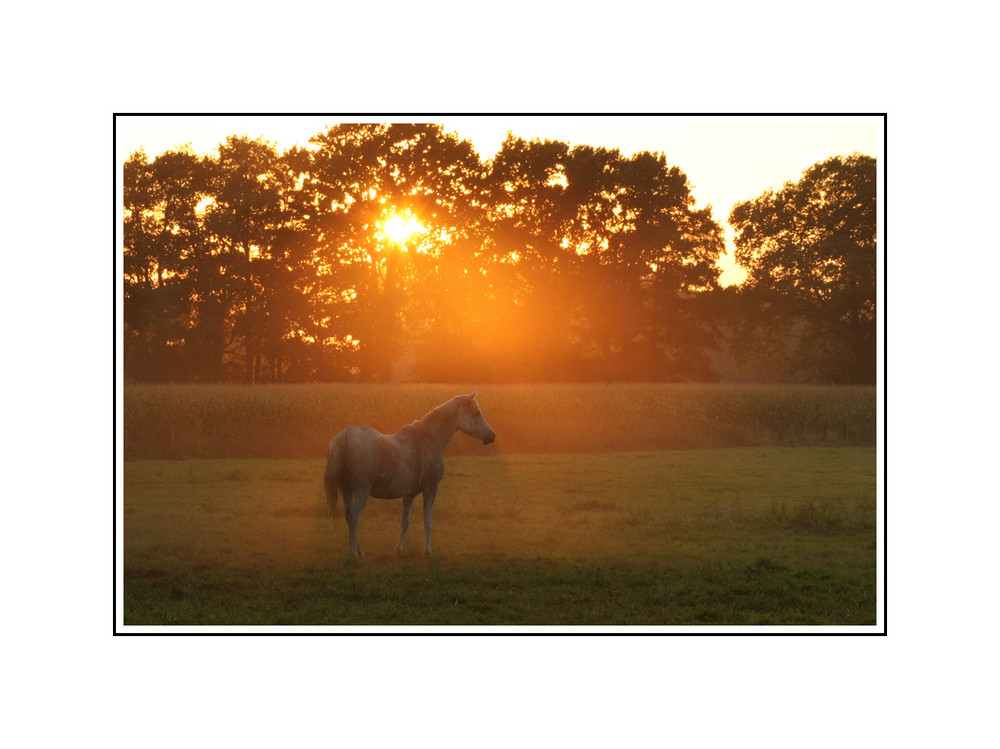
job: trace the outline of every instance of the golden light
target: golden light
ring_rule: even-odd
[[[398,214],[394,214],[384,221],[382,227],[383,232],[390,241],[403,245],[408,238],[417,233],[424,231],[425,227],[410,214],[408,213],[404,215]]]

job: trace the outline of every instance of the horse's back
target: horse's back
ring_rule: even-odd
[[[352,480],[376,475],[385,450],[385,435],[372,428],[364,426],[351,426],[338,433],[331,441],[328,453],[328,473],[334,463],[337,474]]]
[[[335,441],[340,441],[350,446],[350,449],[363,449],[384,439],[386,436],[371,427],[356,425],[345,428],[332,439]]]

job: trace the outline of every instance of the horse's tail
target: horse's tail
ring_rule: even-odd
[[[336,513],[339,481],[343,470],[343,454],[344,446],[339,434],[331,440],[328,450],[328,458],[324,476],[324,483],[329,507],[332,515]]]

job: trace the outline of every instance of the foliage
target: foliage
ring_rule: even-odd
[[[810,167],[797,183],[788,183],[779,191],[768,191],[754,200],[736,204],[729,219],[736,231],[736,258],[750,274],[733,301],[734,354],[743,361],[772,367],[776,375],[822,382],[875,383],[876,336],[876,220],[875,213],[876,167],[874,158],[857,154],[847,157],[835,157]]]
[[[513,321],[514,341],[505,340],[506,380],[712,380],[704,350],[715,346],[714,330],[697,297],[717,288],[716,260],[723,247],[720,227],[711,219],[710,209],[696,211],[685,175],[659,154],[641,153],[627,159],[614,150],[508,138],[492,163],[487,180],[487,200],[493,208],[486,243],[490,275],[503,283],[488,295],[500,309],[499,321]],[[477,330],[490,327],[477,321]]]
[[[151,164],[142,151],[133,154],[125,164],[123,192],[125,209],[124,242],[126,249],[124,260],[125,286],[124,309],[126,322],[125,351],[127,374],[134,379],[189,379],[199,363],[182,354],[181,345],[191,336],[191,322],[198,315],[194,303],[206,248],[201,218],[197,214],[197,206],[207,193],[206,162],[187,150],[165,152]]]
[[[125,624],[625,624],[875,624],[875,451],[870,448],[752,449],[601,454],[450,457],[435,507],[436,556],[424,559],[418,538],[410,537],[401,557],[394,555],[400,502],[370,501],[360,528],[369,557],[361,564],[348,563],[344,517],[330,518],[322,494],[323,460],[130,462],[125,464],[124,541]]]
[[[807,169],[800,181],[735,206],[729,218],[736,230],[737,257],[750,275],[739,291],[719,289],[717,260],[725,244],[709,207],[697,209],[686,174],[659,153],[621,154],[618,150],[508,137],[494,158],[484,164],[469,143],[433,124],[342,124],[315,135],[307,146],[280,153],[268,141],[231,136],[208,158],[182,148],[150,159],[139,150],[124,165],[125,376],[129,382],[383,382],[407,378],[437,382],[710,381],[718,378],[707,352],[720,349],[728,333],[734,357],[774,380],[872,384],[875,370],[875,162],[869,156],[836,157]],[[393,220],[412,227],[408,235],[390,232]]]
[[[232,137],[219,147],[219,157],[211,162],[211,199],[205,211],[205,227],[212,249],[212,271],[202,293],[222,315],[212,315],[214,325],[226,321],[226,345],[216,350],[217,361],[210,373],[218,375],[225,351],[242,361],[243,379],[250,382],[279,380],[286,367],[296,366],[295,346],[310,328],[308,297],[301,292],[307,287],[310,261],[307,235],[291,211],[287,198],[296,178],[293,170],[271,145],[258,140]]]
[[[437,125],[343,125],[312,138],[317,147],[304,157],[305,180],[299,192],[308,208],[303,220],[310,230],[321,278],[340,295],[351,299],[350,310],[341,321],[329,320],[339,334],[359,342],[358,372],[362,380],[389,381],[393,361],[402,353],[404,338],[411,339],[450,320],[459,321],[472,296],[463,276],[475,270],[475,232],[484,208],[480,195],[483,166],[469,143],[443,133]],[[420,224],[420,232],[402,242],[406,249],[384,231],[386,222],[394,215],[405,215]]]
[[[508,138],[496,158],[484,165],[470,145],[435,125],[339,125],[315,136],[309,146],[280,154],[265,141],[230,136],[215,156],[201,159],[186,151],[168,152],[151,161],[140,150],[125,164],[126,375],[129,381],[388,381],[401,357],[411,355],[415,377],[438,381],[699,380],[714,376],[704,354],[719,338],[701,297],[717,288],[716,260],[723,247],[721,229],[707,209],[697,210],[684,173],[659,154],[641,153],[627,159],[615,150]],[[409,237],[393,237],[386,227],[392,218],[405,216],[419,228]]]

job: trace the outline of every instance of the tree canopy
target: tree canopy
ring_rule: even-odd
[[[708,353],[722,344],[724,321],[748,341],[765,341],[780,326],[803,325],[800,357],[820,357],[824,336],[838,343],[821,365],[830,378],[857,376],[858,366],[840,361],[841,353],[863,349],[863,332],[841,330],[829,320],[832,308],[863,326],[874,311],[874,275],[858,253],[874,255],[874,233],[866,234],[856,214],[874,213],[874,176],[870,197],[856,174],[827,162],[810,170],[798,195],[769,194],[733,209],[741,262],[752,272],[737,306],[754,311],[741,326],[720,315],[717,259],[724,248],[722,229],[707,208],[697,209],[686,175],[660,152],[623,156],[618,150],[508,137],[492,161],[483,162],[470,144],[436,125],[338,125],[281,154],[267,141],[230,136],[213,156],[201,157],[181,147],[151,160],[140,150],[124,164],[125,375],[129,381],[384,381],[401,376],[432,381],[711,380],[715,375]]]
[[[851,383],[870,383],[875,381],[876,349],[876,163],[872,157],[857,154],[847,157],[834,157],[810,167],[799,181],[735,206],[728,220],[736,231],[736,258],[749,274],[739,293],[733,349],[738,359],[759,364],[767,361],[778,375],[812,380]]]

